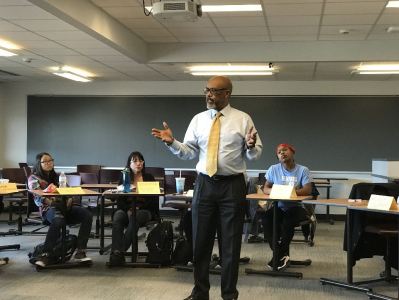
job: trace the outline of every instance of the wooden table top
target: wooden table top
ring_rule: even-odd
[[[47,193],[42,190],[29,190],[29,192],[35,195],[42,197],[49,197],[76,196],[97,196],[101,195],[101,193],[87,189],[82,189],[82,192],[77,194],[78,193],[64,194],[59,194],[58,192],[54,193]]]
[[[26,189],[19,189],[15,191],[10,191],[0,190],[0,196],[10,195],[18,193],[21,193],[26,191]]]
[[[274,199],[269,197],[271,196],[261,193],[252,193],[254,194],[250,194],[246,195],[246,199],[251,200],[261,200],[280,201],[298,201],[309,200],[313,197],[311,196],[300,196],[284,199]]]

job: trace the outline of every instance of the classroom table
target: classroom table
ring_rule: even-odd
[[[4,190],[0,189],[0,201],[2,201],[3,196],[9,196],[15,194],[21,193],[27,191],[24,189],[17,189],[16,191]],[[3,250],[9,250],[14,249],[19,250],[20,248],[20,244],[14,244],[10,245],[4,245],[0,246],[0,251]],[[3,257],[1,258],[0,259],[0,265],[4,265],[8,263],[9,259],[8,257]]]
[[[381,299],[390,300],[396,299],[387,296],[375,294],[373,293],[371,288],[361,286],[359,285],[363,283],[353,283],[353,255],[351,229],[353,225],[353,213],[356,211],[371,211],[380,213],[385,214],[390,214],[399,215],[399,210],[391,210],[389,211],[369,209],[367,208],[368,202],[367,200],[362,200],[354,202],[350,201],[347,199],[318,199],[320,200],[307,201],[306,199],[303,203],[334,206],[340,207],[344,207],[347,209],[346,220],[346,236],[344,237],[347,241],[347,269],[346,282],[343,282],[326,278],[320,278],[320,282],[324,285],[324,284],[331,285],[366,293],[376,299]]]
[[[66,203],[68,198],[72,197],[93,196],[98,196],[102,194],[88,189],[82,189],[81,192],[76,193],[76,192],[60,194],[58,192],[52,193],[47,193],[42,190],[29,190],[28,192],[34,195],[34,196],[58,198],[62,200],[62,205],[66,208]],[[91,261],[81,262],[65,262],[65,257],[63,256],[60,264],[50,265],[43,267],[36,266],[36,270],[39,271],[42,269],[60,269],[80,267],[86,267],[91,265],[92,263]],[[62,229],[61,237],[63,246],[66,236],[66,224]],[[66,251],[62,251],[63,253]]]
[[[331,186],[331,181],[333,181],[338,180],[336,181],[348,180],[348,178],[340,178],[322,177],[316,177],[312,179],[317,189],[318,188],[325,188],[326,190],[326,198],[329,199],[330,199],[330,192],[332,185]],[[330,217],[330,206],[328,205],[326,205],[326,219],[324,219],[332,225],[334,224],[334,220]]]
[[[273,220],[273,239],[272,243],[273,247],[273,270],[265,270],[245,269],[246,274],[256,274],[272,276],[279,277],[291,277],[302,278],[303,274],[299,272],[278,271],[277,267],[278,265],[276,249],[277,243],[277,232],[278,222],[277,217],[274,217]],[[248,194],[246,197],[247,200],[252,200],[259,201],[259,200],[276,202],[281,201],[293,201],[300,202],[312,199],[312,196],[299,196],[290,198],[274,199],[270,198],[268,195],[261,193],[254,193],[252,194]],[[290,260],[291,265],[310,265],[312,260],[308,259],[307,260],[301,261]],[[273,205],[273,212],[274,216],[277,216],[278,212],[278,205]],[[311,203],[313,201],[308,201]]]
[[[104,204],[105,198],[116,199],[122,197],[126,197],[132,199],[132,213],[130,217],[130,222],[132,222],[133,228],[137,228],[136,221],[136,215],[137,201],[136,203],[137,198],[143,197],[146,198],[163,196],[165,194],[162,192],[155,194],[147,194],[134,192],[130,192],[126,193],[113,190],[108,190],[103,193],[101,199],[100,213],[101,217],[100,240],[100,254],[103,254],[111,245],[105,247],[104,244]],[[146,256],[147,252],[138,252],[138,242],[137,231],[133,229],[132,245],[132,254],[130,263],[126,263],[122,266],[129,267],[160,267],[160,264],[153,264],[137,262],[138,256]],[[107,264],[109,267],[110,265],[108,262]]]

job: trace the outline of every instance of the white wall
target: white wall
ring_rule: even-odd
[[[0,166],[4,165],[3,161],[4,145],[4,133],[6,126],[4,119],[5,103],[5,99],[3,93],[3,85],[0,84]]]

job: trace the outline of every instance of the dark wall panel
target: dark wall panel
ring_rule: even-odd
[[[107,166],[123,166],[130,151],[138,150],[144,153],[147,165],[156,166],[193,168],[197,161],[183,161],[174,157],[162,143],[151,136],[151,128],[162,126],[162,120],[167,121],[177,139],[182,141],[186,129],[192,117],[205,108],[204,97],[66,97],[28,96],[28,162],[33,164],[35,155],[43,150],[49,152],[54,156],[57,165],[100,164]],[[371,171],[371,158],[390,158],[398,156],[399,144],[397,129],[399,106],[399,97],[239,97],[232,97],[232,106],[251,114],[264,145],[264,151],[261,160],[248,163],[249,169],[264,169],[271,164],[276,162],[274,151],[276,144],[283,142],[292,143],[297,149],[296,161],[314,170],[361,171]]]

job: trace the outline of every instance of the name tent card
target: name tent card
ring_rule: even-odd
[[[270,194],[270,198],[273,199],[288,199],[297,197],[296,190],[295,192],[295,187],[290,185],[285,185],[273,184]]]
[[[18,192],[18,190],[16,184],[17,183],[0,183],[0,191],[6,193],[11,193]]]
[[[80,195],[84,193],[83,189],[80,187],[68,187],[64,188],[57,188],[58,193],[61,195]]]
[[[157,181],[150,182],[148,181],[146,182],[137,182],[137,193],[140,194],[157,194],[157,195],[161,193],[160,191],[159,182]]]
[[[394,197],[390,196],[387,196],[372,194],[369,200],[367,208],[371,209],[384,210],[388,211],[389,210],[397,209],[397,204]]]

